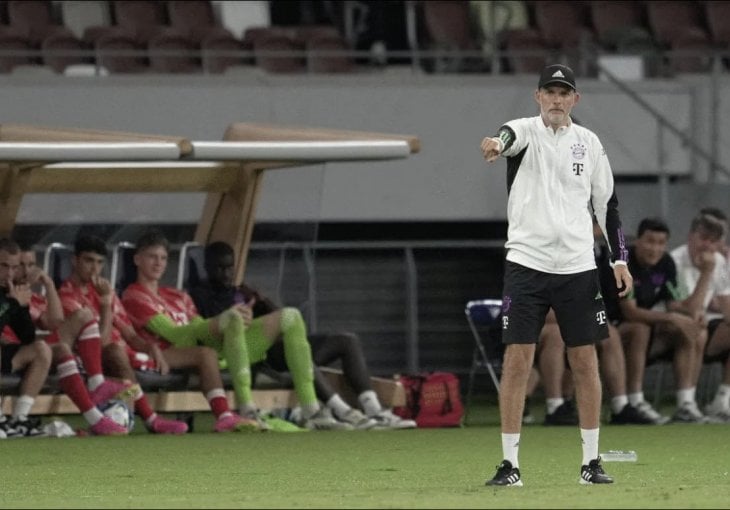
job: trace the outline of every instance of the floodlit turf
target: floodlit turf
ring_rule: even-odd
[[[612,486],[579,486],[580,441],[577,428],[533,425],[523,429],[520,459],[525,486],[520,488],[488,488],[483,485],[501,459],[499,428],[494,424],[461,428],[400,431],[219,434],[208,433],[210,422],[197,418],[195,433],[179,437],[154,436],[141,431],[128,437],[48,438],[7,440],[0,442],[4,467],[0,495],[0,508],[437,508],[727,508],[730,501],[730,425],[602,426],[601,449],[635,449],[638,453],[637,463],[605,463],[606,471],[617,479]]]

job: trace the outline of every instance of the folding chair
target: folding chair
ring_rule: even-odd
[[[497,327],[501,330],[500,322],[502,303],[502,299],[487,299],[483,300],[473,300],[466,303],[465,314],[475,340],[475,346],[473,352],[473,358],[469,376],[466,404],[466,412],[468,412],[472,396],[475,377],[479,370],[487,370],[496,389],[499,393],[499,381],[498,374],[501,370],[501,361],[499,357],[499,348],[492,337]]]

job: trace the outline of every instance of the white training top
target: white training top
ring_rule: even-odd
[[[604,149],[596,135],[591,131],[572,122],[556,131],[544,124],[540,116],[512,120],[500,129],[500,140],[507,145],[502,153],[508,160],[508,221],[507,260],[543,272],[562,274],[570,274],[586,271],[596,267],[593,249],[594,241],[590,204],[609,243],[614,261],[627,261],[627,253],[618,215],[612,171]]]
[[[706,312],[706,318],[710,320],[724,317],[721,313],[707,311],[709,304],[713,297],[730,295],[730,282],[728,279],[728,269],[726,260],[720,253],[715,253],[715,265],[709,288],[704,298],[704,302],[703,307]],[[700,270],[692,263],[687,246],[686,244],[673,249],[670,253],[675,263],[677,270],[677,284],[682,287],[686,295],[690,295],[696,287],[700,276]]]

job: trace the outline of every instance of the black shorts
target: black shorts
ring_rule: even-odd
[[[502,337],[505,344],[517,343],[522,344],[537,343],[549,308],[553,308],[565,344],[569,347],[594,344],[608,336],[606,310],[600,290],[597,269],[573,274],[552,274],[535,270],[507,261],[505,267],[502,318]]]
[[[5,374],[10,374],[12,370],[12,360],[22,346],[21,344],[5,344],[0,346],[0,373]]]

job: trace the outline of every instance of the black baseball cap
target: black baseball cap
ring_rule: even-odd
[[[560,64],[547,65],[542,71],[539,80],[538,88],[543,88],[553,84],[559,84],[566,85],[576,91],[575,79],[573,70],[567,66]]]

